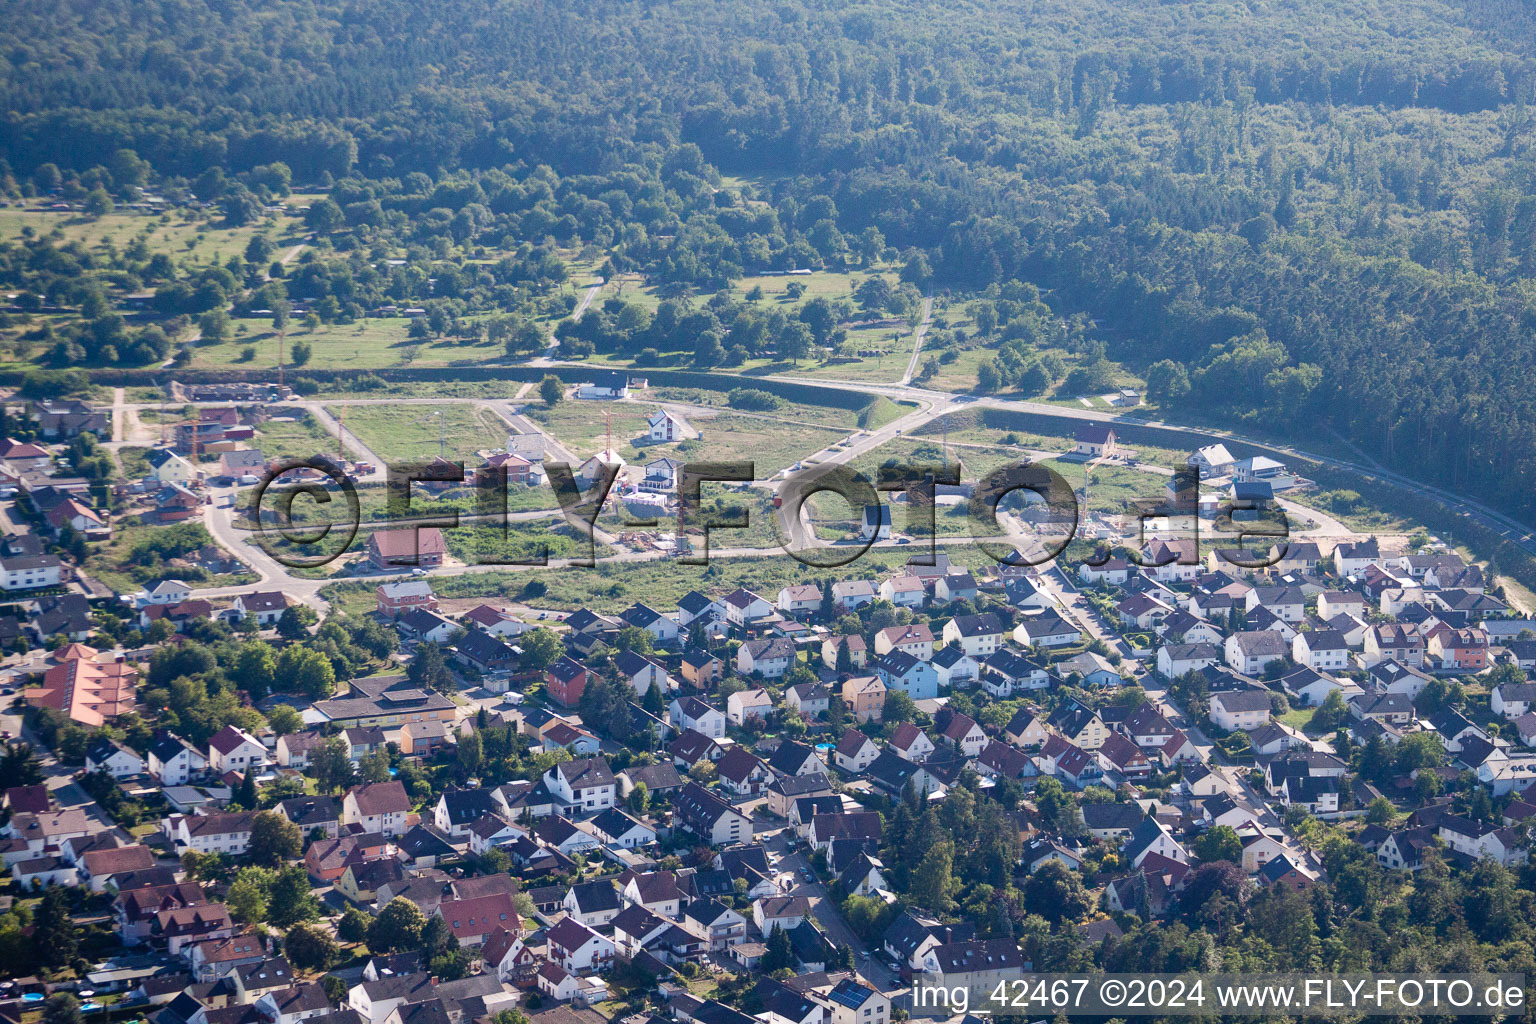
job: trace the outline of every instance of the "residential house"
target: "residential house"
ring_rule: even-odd
[[[885,684],[878,676],[855,676],[845,681],[842,686],[841,697],[850,715],[859,723],[881,720],[887,689]]]
[[[1209,702],[1210,717],[1213,724],[1227,731],[1255,729],[1269,721],[1271,714],[1270,696],[1267,691],[1255,689],[1244,689],[1210,694]]]
[[[785,674],[796,660],[797,654],[794,644],[787,639],[767,639],[749,640],[741,644],[737,651],[736,669],[743,675],[754,675],[770,679],[778,678]]]
[[[343,800],[341,821],[346,825],[359,824],[367,832],[397,837],[406,831],[411,805],[402,783],[393,780],[388,782],[365,784],[348,789]]]
[[[1289,652],[1286,642],[1280,633],[1272,630],[1238,632],[1228,637],[1225,643],[1225,658],[1228,665],[1233,671],[1252,676],[1260,675],[1271,662],[1283,659]]]
[[[726,716],[728,721],[740,727],[744,726],[748,720],[753,718],[764,720],[770,715],[773,709],[772,701],[766,690],[761,688],[754,688],[731,693],[727,700]],[[772,641],[790,646],[791,656],[794,648],[785,641]]]

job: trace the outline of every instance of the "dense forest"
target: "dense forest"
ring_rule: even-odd
[[[1536,14],[1511,0],[1342,5],[1306,0],[1236,4],[1029,0],[995,3],[541,3],[501,0],[251,3],[68,0],[8,5],[9,40],[0,74],[0,150],[8,189],[128,188],[148,179],[224,204],[232,220],[287,181],[333,191],[310,227],[333,238],[336,258],[309,263],[294,295],[349,305],[410,296],[420,269],[372,270],[367,256],[384,234],[430,253],[435,239],[523,246],[517,261],[448,282],[469,309],[504,306],[540,292],[548,241],[601,246],[614,266],[705,293],[753,269],[853,265],[896,249],[915,287],[993,298],[1027,281],[1059,317],[1091,317],[1114,359],[1145,372],[1165,410],[1287,433],[1335,432],[1386,464],[1489,499],[1515,515],[1536,516],[1536,344],[1536,182],[1531,163]],[[717,310],[707,319],[666,324],[711,353],[737,347],[736,310]],[[6,283],[30,288],[57,256],[39,243],[0,254]],[[579,339],[637,349],[654,340],[618,309]],[[111,337],[79,352],[160,357],[160,340]],[[214,300],[206,276],[181,290],[189,315]],[[800,344],[800,327],[751,323],[780,344]]]

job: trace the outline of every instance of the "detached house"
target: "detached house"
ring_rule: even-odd
[[[680,731],[692,730],[704,736],[716,739],[724,737],[726,730],[726,716],[715,707],[698,697],[688,696],[674,699],[669,709],[673,727]]]
[[[820,608],[822,597],[821,588],[813,584],[786,586],[779,591],[777,604],[778,610],[789,616],[799,618],[815,614]]]
[[[841,650],[847,648],[849,664],[853,670],[865,668],[868,662],[867,644],[862,636],[853,635],[830,635],[823,641],[820,649],[821,661],[829,669],[836,671]]]
[[[1254,689],[1242,689],[1211,694],[1209,704],[1211,722],[1226,731],[1255,729],[1269,721],[1271,714],[1270,698],[1267,691]]]
[[[547,669],[546,682],[547,690],[551,699],[563,706],[569,708],[574,707],[579,703],[588,679],[588,671],[584,665],[567,656],[563,656]]]
[[[1236,633],[1226,639],[1225,656],[1228,666],[1234,671],[1245,675],[1256,676],[1262,673],[1267,665],[1274,661],[1283,659],[1290,652],[1281,633],[1271,630],[1263,630]]]
[[[1347,668],[1350,662],[1350,650],[1344,634],[1335,629],[1327,628],[1298,633],[1291,643],[1292,658],[1299,664],[1317,671],[1338,671]]]
[[[760,687],[732,693],[727,699],[726,719],[738,726],[744,726],[747,720],[751,718],[767,719],[774,707],[768,692]],[[788,641],[775,641],[785,643]]]
[[[1395,624],[1378,625],[1366,632],[1362,658],[1365,666],[1369,668],[1389,659],[1409,668],[1423,668],[1425,646],[1424,637],[1413,627]]]
[[[966,654],[981,660],[996,652],[1002,643],[1004,632],[1003,626],[994,613],[958,616],[945,623],[941,636],[942,646],[956,645]]]
[[[371,531],[365,555],[373,568],[381,571],[398,570],[402,567],[434,568],[443,565],[447,554],[447,547],[441,531],[435,527],[412,528]]]
[[[606,761],[601,758],[585,758],[559,763],[544,774],[543,781],[560,803],[572,813],[593,814],[614,806],[618,784]]]
[[[267,761],[266,749],[260,741],[237,727],[227,725],[209,740],[208,764],[214,772],[220,775],[233,771],[242,773],[262,767]]]
[[[737,671],[745,675],[756,675],[766,678],[778,678],[787,672],[797,657],[794,643],[785,639],[746,640],[737,650]]]
[[[663,409],[659,409],[650,415],[647,421],[648,439],[653,442],[660,443],[693,439],[700,436],[681,415]]]
[[[875,636],[875,654],[882,656],[890,654],[894,651],[899,651],[923,661],[930,661],[933,655],[934,641],[933,635],[925,624],[914,624],[890,627],[879,631]]]
[[[1048,612],[1038,615],[1025,617],[1015,628],[1012,635],[1015,642],[1026,647],[1042,647],[1049,648],[1074,645],[1081,641],[1082,634],[1078,627],[1070,623],[1054,612]]]
[[[751,838],[753,832],[751,820],[718,796],[695,783],[690,782],[673,798],[676,821],[683,827],[709,844],[717,846],[741,842]]]
[[[876,674],[888,690],[900,690],[908,694],[913,700],[930,699],[938,696],[938,673],[931,663],[898,650],[878,659],[874,664]]]
[[[954,713],[941,733],[944,741],[968,757],[977,757],[988,743],[987,735],[977,722],[964,714]]]
[[[359,824],[368,832],[392,836],[402,835],[406,831],[411,805],[402,783],[395,781],[355,786],[344,795],[341,821],[346,825]]]
[[[855,676],[845,681],[842,686],[841,697],[850,714],[856,722],[881,721],[887,688],[883,681],[877,676]]]
[[[864,580],[833,582],[832,589],[834,606],[840,614],[855,612],[860,608],[873,603],[879,595],[876,586],[872,581]]]
[[[1221,653],[1212,644],[1198,643],[1186,643],[1184,644],[1165,644],[1159,649],[1156,661],[1158,673],[1167,679],[1176,679],[1188,673],[1215,665],[1221,657]]]
[[[770,602],[758,595],[744,588],[739,588],[722,599],[726,621],[732,625],[742,627],[773,614],[773,608]]]
[[[616,954],[615,943],[568,915],[546,932],[550,958],[571,974],[587,975],[605,972],[611,968]]]
[[[855,775],[861,772],[879,755],[879,749],[868,736],[854,729],[846,729],[835,748],[833,754],[834,763],[840,769]]]
[[[208,763],[207,758],[178,737],[167,733],[156,739],[150,750],[149,771],[164,786],[181,786],[206,770]]]

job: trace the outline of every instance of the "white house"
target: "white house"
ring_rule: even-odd
[[[177,484],[189,487],[198,477],[198,472],[191,462],[182,456],[168,449],[155,449],[146,456],[151,468],[148,477],[160,484]]]
[[[208,764],[217,775],[232,771],[243,773],[249,770],[259,768],[267,762],[267,751],[263,744],[253,736],[232,725],[227,725],[209,740]]]
[[[0,587],[7,591],[33,589],[60,585],[63,578],[63,563],[57,556],[49,554],[0,557]]]
[[[900,575],[885,580],[879,585],[877,593],[880,598],[900,607],[917,607],[922,605],[926,597],[926,589],[921,577],[910,575]]]
[[[674,698],[669,710],[673,727],[681,732],[691,729],[707,737],[718,739],[724,736],[726,731],[726,716],[719,710],[700,698],[692,696]]]
[[[239,856],[247,853],[255,812],[248,811],[236,813],[176,815],[166,819],[162,830],[178,850],[190,849],[202,853],[218,853],[230,856]]]
[[[965,653],[976,658],[984,658],[996,652],[1003,640],[1004,628],[994,613],[957,616],[945,624],[942,631],[942,645],[958,644]]]
[[[1225,475],[1233,469],[1234,459],[1223,444],[1218,443],[1200,448],[1186,459],[1186,465],[1198,470],[1201,478],[1213,477]]]
[[[891,1019],[891,1000],[887,995],[856,980],[853,975],[842,979],[825,998],[827,1009],[827,1024],[887,1024]]]
[[[1271,701],[1267,691],[1252,689],[1242,689],[1211,694],[1209,701],[1209,712],[1212,723],[1227,731],[1254,729],[1268,722],[1271,715]]]
[[[117,741],[104,736],[99,738],[88,747],[85,758],[85,768],[87,772],[103,771],[118,780],[141,774],[144,770],[144,761],[136,752]]]
[[[743,588],[739,588],[722,599],[726,622],[736,626],[744,626],[770,615],[773,611],[772,604],[761,596]]]
[[[1213,645],[1201,643],[1187,643],[1185,644],[1165,644],[1159,649],[1157,657],[1157,666],[1159,674],[1168,679],[1175,679],[1187,673],[1215,665],[1221,656]]]
[[[816,613],[820,607],[822,596],[821,588],[813,584],[789,585],[781,589],[778,595],[777,606],[780,611],[789,616],[798,618]]]
[[[186,784],[190,779],[206,770],[208,762],[204,755],[174,735],[166,734],[151,747],[149,761],[149,771],[164,786],[181,786]]]
[[[742,727],[749,718],[757,718],[766,719],[773,709],[772,701],[767,691],[761,688],[753,688],[731,694],[727,699],[727,717],[730,722]]]
[[[892,515],[890,507],[881,503],[864,506],[861,519],[860,539],[864,541],[881,541],[890,539],[892,526]]]
[[[1297,663],[1318,671],[1338,671],[1346,669],[1350,663],[1350,650],[1344,634],[1335,629],[1320,629],[1298,633],[1291,643],[1292,657]]]
[[[550,958],[572,974],[583,975],[604,972],[612,966],[616,952],[615,943],[568,915],[547,931],[547,938]]]
[[[756,675],[769,679],[778,678],[786,673],[797,658],[796,648],[790,640],[779,638],[745,641],[737,650],[737,671],[744,675]]]
[[[367,784],[354,787],[345,794],[342,809],[342,821],[344,825],[359,824],[367,831],[396,837],[406,832],[406,819],[412,806],[402,783],[393,780],[388,782]]]
[[[833,762],[839,769],[854,774],[861,772],[879,756],[879,749],[867,735],[854,729],[846,729],[833,752]]]
[[[872,603],[878,597],[878,591],[874,582],[869,580],[836,581],[832,586],[833,601],[838,613],[855,612],[860,608]]]
[[[137,601],[141,605],[153,604],[170,605],[179,604],[189,599],[192,593],[192,588],[182,581],[171,579],[166,579],[155,582],[136,594]]]
[[[561,762],[545,773],[543,779],[550,791],[560,802],[580,813],[593,814],[614,806],[617,790],[617,781],[605,760],[594,757]]]
[[[686,419],[679,414],[659,408],[648,417],[647,424],[649,441],[660,443],[693,439],[701,436],[691,426]]]
[[[933,655],[934,639],[928,626],[920,622],[905,625],[888,627],[877,632],[875,636],[875,653],[881,656],[888,655],[894,651],[899,651],[923,661],[930,661]]]
[[[1039,615],[1025,617],[1015,628],[1012,635],[1015,642],[1027,647],[1039,646],[1048,648],[1074,645],[1082,639],[1081,630],[1052,611]]]
[[[1260,675],[1267,665],[1286,656],[1289,649],[1280,633],[1272,630],[1237,632],[1227,638],[1225,644],[1225,658],[1228,665],[1235,672],[1252,676]]]
[[[289,605],[289,600],[286,594],[280,591],[270,591],[236,596],[232,603],[232,609],[237,618],[242,622],[248,616],[253,616],[259,626],[266,627],[275,625]]]
[[[577,397],[584,399],[628,399],[630,391],[628,374],[621,370],[596,371],[592,381],[581,383],[577,389]]]

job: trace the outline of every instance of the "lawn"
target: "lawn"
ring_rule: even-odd
[[[1307,707],[1303,708],[1293,707],[1277,719],[1286,725],[1310,734],[1310,728],[1312,720],[1319,708],[1313,707]]]
[[[510,429],[507,423],[491,410],[467,402],[430,405],[397,406],[381,404],[359,404],[345,406],[345,427],[388,464],[412,460],[427,461],[439,456],[473,465],[479,465],[476,450],[504,447]],[[342,406],[333,403],[326,408],[333,416],[342,417]]]

